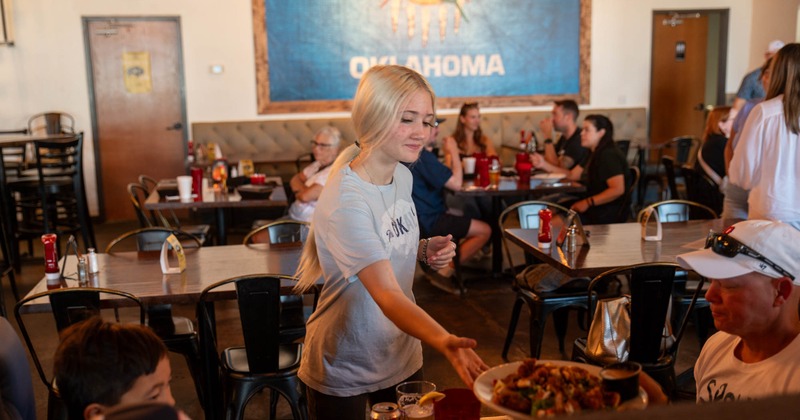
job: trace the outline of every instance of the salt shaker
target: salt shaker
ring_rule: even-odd
[[[568,252],[575,252],[577,245],[577,229],[575,225],[571,225],[568,229],[566,239],[566,247]]]
[[[92,274],[100,272],[99,271],[98,258],[94,248],[88,248],[87,258],[88,272]]]

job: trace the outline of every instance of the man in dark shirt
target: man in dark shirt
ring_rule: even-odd
[[[438,125],[444,119],[438,119],[417,161],[408,165],[413,175],[413,188],[412,195],[416,208],[421,234],[425,237],[452,234],[454,241],[459,242],[459,261],[463,263],[476,254],[489,240],[492,231],[488,224],[480,220],[449,214],[444,199],[445,188],[454,191],[460,190],[463,182],[463,173],[460,159],[453,159],[452,170],[440,162],[435,154],[431,151],[436,142],[439,130]],[[458,156],[458,149],[454,139],[448,138],[442,147],[454,156]],[[447,278],[451,278],[454,272],[452,266],[439,271],[439,274]]]
[[[581,130],[577,125],[577,119],[579,112],[577,103],[572,100],[561,100],[555,102],[552,112],[552,117],[540,121],[540,129],[545,139],[544,144],[544,154],[545,160],[554,165],[567,169],[572,169],[575,165],[584,161],[589,154],[589,150],[581,146],[580,134]],[[557,144],[553,144],[553,130],[562,134]]]

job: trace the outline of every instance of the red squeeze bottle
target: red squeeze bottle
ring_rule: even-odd
[[[539,218],[538,245],[541,248],[549,248],[552,241],[551,226],[552,212],[547,208],[543,208],[538,212]]]
[[[45,269],[45,274],[47,286],[47,289],[56,289],[61,287],[61,278],[58,263],[58,253],[56,248],[57,234],[42,234],[41,240],[44,245]]]

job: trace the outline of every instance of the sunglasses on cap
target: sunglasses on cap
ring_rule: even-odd
[[[770,260],[751,248],[725,233],[717,233],[710,231],[706,239],[705,248],[710,248],[715,253],[729,258],[733,258],[738,254],[742,254],[763,262],[780,274],[789,278],[794,281],[795,277],[777,264]]]

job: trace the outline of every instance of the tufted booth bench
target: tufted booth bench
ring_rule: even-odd
[[[258,171],[271,175],[279,175],[288,180],[297,170],[295,163],[297,158],[310,152],[310,141],[317,130],[326,125],[333,125],[341,131],[345,142],[349,144],[356,140],[350,117],[318,118],[298,120],[270,120],[207,122],[196,122],[192,124],[192,139],[196,145],[214,143],[219,145],[223,154],[232,164],[242,159],[252,159]],[[500,146],[504,145],[517,147],[521,129],[538,131],[538,122],[551,114],[549,110],[522,112],[493,112],[489,109],[482,111],[482,128],[485,134],[493,140],[503,162],[510,164],[513,160],[514,151]],[[582,110],[579,119],[579,123],[585,115],[597,113],[607,115],[614,123],[616,139],[630,139],[632,144],[646,143],[647,135],[646,108],[615,108]],[[442,125],[440,139],[452,132],[457,120],[456,115],[444,115],[446,120]]]

